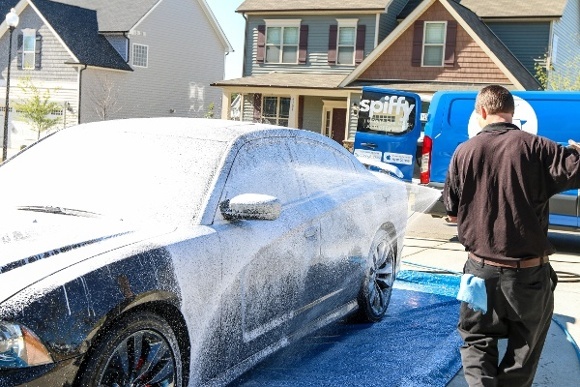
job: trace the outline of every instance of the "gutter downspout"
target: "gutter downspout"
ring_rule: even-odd
[[[130,58],[130,39],[127,34],[129,33],[127,32],[123,32],[123,35],[126,40],[126,63],[129,64]]]
[[[244,37],[243,56],[242,73],[242,77],[246,77],[246,50],[248,31],[248,20],[245,13],[243,13],[242,16],[243,17],[245,21],[244,32]]]
[[[81,124],[82,94],[82,72],[87,69],[87,65],[85,64],[84,63],[84,67],[79,70],[78,94],[78,98],[77,119],[77,124]]]

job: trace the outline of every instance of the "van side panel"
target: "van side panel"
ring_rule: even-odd
[[[477,92],[436,92],[432,100],[428,114],[428,121],[425,127],[425,133],[432,141],[432,149],[430,161],[430,185],[442,189],[451,158],[458,145],[468,140],[470,131],[474,134],[474,108]],[[562,145],[566,145],[569,139],[580,140],[580,125],[576,117],[580,111],[580,92],[532,91],[517,91],[512,93],[516,100],[516,112],[514,116],[514,123],[529,132],[546,137]],[[552,226],[560,226],[577,228],[579,224],[579,213],[580,209],[579,190],[575,189],[554,196],[550,201],[550,222]]]
[[[431,166],[431,182],[444,183],[450,160],[457,146],[469,139],[468,132],[468,123],[471,115],[474,110],[475,93],[457,93],[443,95],[437,100],[432,100],[429,110],[428,117],[428,121],[425,127],[425,134],[433,139]]]
[[[536,92],[514,92],[513,95],[521,97],[531,105],[537,117],[537,134],[551,139],[563,145],[567,145],[568,139],[578,139],[580,135],[579,125],[577,117],[580,110],[580,93],[576,92],[562,92],[538,91]]]

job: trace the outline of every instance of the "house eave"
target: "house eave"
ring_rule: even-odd
[[[75,67],[80,67],[97,69],[104,70],[112,71],[125,72],[131,72],[135,71],[132,68],[124,69],[110,67],[84,63],[78,62],[72,62],[68,61],[63,64]]]
[[[302,16],[323,15],[330,15],[328,14],[337,15],[350,15],[357,14],[355,15],[366,14],[379,14],[384,12],[384,9],[362,9],[359,8],[355,9],[346,10],[342,9],[331,9],[322,11],[302,10],[296,9],[298,10],[270,11],[272,10],[254,11],[249,11],[245,12],[235,11],[238,13],[248,16],[261,16],[274,15],[279,16],[294,15],[298,14]]]

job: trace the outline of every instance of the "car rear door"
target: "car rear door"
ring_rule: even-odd
[[[320,243],[321,252],[309,266],[301,303],[309,320],[314,320],[355,299],[362,281],[365,263],[361,258],[367,254],[362,252],[363,239],[368,235],[360,227],[360,223],[356,220],[362,218],[362,213],[365,209],[363,203],[359,198],[361,191],[352,189],[352,184],[358,177],[350,156],[316,140],[299,138],[295,143],[296,162],[297,170],[304,188],[305,199],[313,209],[312,213],[317,213],[320,219],[321,238]],[[372,211],[370,201],[365,211]]]

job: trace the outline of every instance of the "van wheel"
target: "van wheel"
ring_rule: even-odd
[[[105,334],[91,350],[88,358],[85,362],[86,366],[80,376],[79,386],[144,386],[148,385],[163,386],[183,386],[182,361],[176,336],[167,322],[157,315],[147,312],[138,312],[130,315],[120,320],[114,325],[108,328]]]
[[[393,240],[389,233],[384,230],[379,230],[374,239],[369,254],[369,259],[371,266],[368,270],[358,297],[359,311],[359,319],[368,322],[377,322],[381,320],[385,314],[389,304],[396,275],[395,271],[396,267],[396,251]]]

